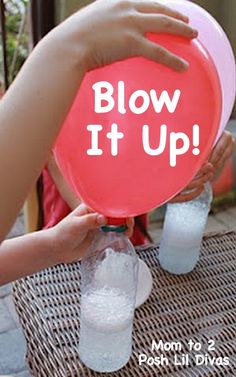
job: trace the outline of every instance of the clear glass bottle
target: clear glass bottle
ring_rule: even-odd
[[[182,203],[168,203],[164,223],[162,235],[160,244],[159,257],[160,264],[163,269],[174,274],[183,274],[188,273],[193,270],[199,260],[199,256],[202,239],[204,232],[212,199],[212,190],[211,185],[208,181],[205,185],[204,191],[196,198],[190,201]]]
[[[81,300],[80,333],[79,353],[82,360],[86,366],[98,372],[113,372],[123,367],[128,361],[131,355],[132,347],[132,332],[136,295],[138,275],[138,259],[133,246],[125,234],[126,226],[111,226],[110,225],[101,228],[97,233],[87,254],[83,259],[81,263]]]

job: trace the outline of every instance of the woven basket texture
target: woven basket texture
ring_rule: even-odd
[[[236,233],[230,233],[206,237],[203,242],[200,261],[192,273],[181,276],[175,276],[167,273],[161,269],[158,260],[158,246],[150,246],[137,249],[138,256],[146,262],[150,269],[154,280],[152,293],[146,303],[135,311],[135,316],[133,334],[133,351],[132,356],[128,364],[120,370],[106,375],[94,372],[85,367],[80,360],[78,352],[80,317],[80,266],[79,262],[67,265],[59,265],[18,281],[14,285],[13,292],[15,305],[22,325],[27,345],[26,360],[33,376],[38,377],[93,377],[97,376],[130,377],[154,377],[158,376],[183,377],[232,377],[236,376],[236,251]],[[230,365],[195,365],[195,354],[208,353],[213,357],[229,357]],[[170,364],[161,366],[144,364],[139,365],[138,358],[143,352],[150,357],[157,357],[162,354],[168,358]],[[152,340],[167,342],[182,342],[182,351],[151,350]],[[175,365],[173,359],[175,354],[189,353],[189,365]],[[189,352],[188,343],[190,339],[203,345],[200,352],[195,351]],[[213,340],[215,344],[215,352],[207,352],[209,340]]]

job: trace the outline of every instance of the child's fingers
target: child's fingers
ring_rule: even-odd
[[[218,169],[222,166],[223,167],[227,160],[232,156],[234,147],[234,141],[232,141],[232,143],[227,145],[227,146],[224,151],[223,154],[216,164],[215,168]]]
[[[212,180],[214,176],[215,175],[211,172],[205,174],[200,176],[200,177],[195,179],[191,181],[187,187],[182,191],[184,192],[190,190],[195,189],[201,186],[207,182]]]
[[[206,163],[205,163],[194,178],[193,180],[200,178],[204,175],[212,173],[213,175],[214,171],[214,167],[212,163],[208,162]]]
[[[132,217],[133,218],[128,218],[126,219],[126,223],[128,227],[129,228],[133,228],[134,226],[134,218]]]
[[[225,131],[217,143],[211,154],[209,161],[215,166],[224,162],[232,155],[234,147],[235,141],[234,137],[233,136],[229,131]]]
[[[128,228],[126,232],[124,233],[128,236],[126,237],[131,237],[133,233],[134,225],[134,218],[128,218],[127,217],[126,222]]]
[[[131,238],[133,234],[133,229],[127,229],[127,232],[126,230],[125,235],[129,238]]]
[[[217,144],[213,150],[212,154],[209,161],[214,165],[216,165],[218,163],[222,156],[224,152],[226,146],[224,138],[222,138]]]
[[[106,220],[105,216],[102,215],[97,213],[88,213],[90,214],[86,214],[80,217],[78,217],[77,225],[78,227],[78,232],[81,231],[87,231],[95,229],[106,224],[107,220]]]
[[[135,5],[136,10],[142,13],[157,13],[164,14],[173,18],[178,19],[184,22],[188,22],[189,21],[188,17],[175,10],[172,9],[156,1],[152,1],[148,1],[136,2]]]
[[[148,14],[143,14],[140,18],[140,23],[143,30],[146,33],[150,31],[158,33],[162,32],[165,33],[172,34],[184,37],[190,39],[196,38],[198,34],[197,30],[196,30],[192,28],[186,23],[180,20],[175,19],[166,15],[162,15],[160,14],[156,15]]]
[[[208,162],[202,166],[198,173],[188,185],[177,195],[171,200],[171,203],[176,203],[180,202],[189,201],[193,199],[199,195],[202,191],[203,189],[203,185],[207,182],[212,180],[214,176],[214,168],[212,164]],[[191,189],[191,192],[187,192],[190,191]]]
[[[71,216],[82,216],[90,213],[94,213],[94,211],[87,206],[83,203],[81,204],[71,212]]]
[[[204,186],[200,186],[198,189],[194,190],[189,193],[182,193],[173,198],[170,202],[171,203],[181,203],[189,201],[194,199],[199,196],[204,189]]]
[[[147,58],[157,62],[166,66],[176,71],[181,72],[185,71],[188,67],[189,65],[185,60],[170,52],[166,49],[155,43],[148,40],[147,40],[144,36],[142,40],[140,37],[137,50],[137,54],[141,54]]]

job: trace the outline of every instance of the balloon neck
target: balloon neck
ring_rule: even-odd
[[[126,218],[114,218],[108,217],[107,221],[107,225],[117,226],[126,225]]]
[[[101,227],[102,231],[107,232],[111,232],[124,233],[128,228],[126,223],[126,219],[124,218],[108,218],[107,223],[107,225]]]

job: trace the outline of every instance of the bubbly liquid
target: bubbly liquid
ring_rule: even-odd
[[[112,289],[104,287],[88,294],[83,295],[81,301],[81,317],[80,334],[79,353],[82,360],[87,367],[99,372],[113,372],[123,367],[128,361],[131,355],[132,341],[133,304],[125,295],[122,295],[118,289]]]
[[[188,273],[195,267],[198,261],[199,257],[200,248],[208,213],[208,208],[195,205],[191,206],[182,202],[181,205],[172,205],[167,212],[165,220],[163,234],[160,245],[159,260],[162,268],[171,273],[178,274]]]
[[[161,264],[162,268],[169,272],[173,274],[183,274],[188,273],[193,270],[199,260],[200,246],[188,248],[178,247],[178,245],[174,246],[166,245],[162,242],[163,253],[160,253],[159,259]]]

